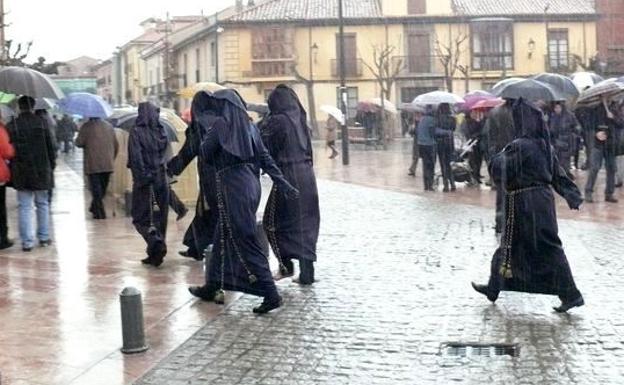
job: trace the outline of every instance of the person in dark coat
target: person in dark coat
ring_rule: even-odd
[[[257,127],[250,122],[246,110],[246,104],[234,90],[219,90],[212,95],[219,104],[219,118],[215,120],[209,116],[193,111],[193,124],[198,124],[203,135],[200,148],[202,159],[216,168],[216,190],[219,213],[214,245],[211,258],[207,265],[207,282],[204,286],[188,288],[193,295],[208,301],[214,301],[221,290],[237,291],[263,297],[264,299],[261,305],[253,309],[254,313],[263,314],[281,306],[282,300],[277,291],[269,266],[268,257],[262,247],[256,231],[256,213],[261,199],[261,188],[259,178],[261,168],[271,177],[279,192],[293,199],[298,199],[298,191],[284,177],[265,147]],[[195,99],[203,96],[198,94]]]
[[[128,167],[131,171],[133,179],[132,194],[132,208],[131,212],[134,226],[147,243],[147,257],[140,262],[157,267],[161,265],[167,252],[166,243],[166,234],[169,198],[169,188],[165,168],[168,138],[164,128],[160,123],[158,110],[152,103],[139,103],[136,126],[131,129],[128,144]]]
[[[454,132],[456,128],[456,120],[451,111],[450,105],[446,103],[442,103],[438,107],[436,115],[435,140],[436,144],[436,153],[442,173],[443,183],[443,192],[455,191],[456,187],[451,165],[454,151]]]
[[[504,192],[505,204],[505,225],[500,246],[493,255],[489,283],[485,285],[472,284],[474,289],[495,303],[500,291],[514,291],[558,295],[562,304],[554,309],[558,312],[565,312],[570,309],[584,304],[583,298],[576,286],[561,242],[559,238],[553,189],[565,199],[571,209],[578,210],[582,202],[580,191],[559,166],[556,156],[551,149],[550,137],[541,111],[520,98],[513,106],[513,118],[516,131],[514,140],[490,161],[490,171],[495,181]]]
[[[423,116],[423,112],[420,108],[413,112],[413,124],[409,130],[409,134],[413,137],[412,150],[412,162],[408,170],[408,175],[414,177],[416,176],[416,172],[418,164],[418,161],[420,157],[419,153],[418,138],[418,125]]]
[[[184,257],[200,260],[204,259],[204,252],[209,245],[213,244],[214,235],[218,221],[215,168],[201,157],[200,147],[201,143],[201,127],[196,119],[189,124],[185,134],[186,138],[185,142],[178,154],[168,162],[167,170],[172,175],[180,175],[194,159],[198,159],[197,167],[200,189],[196,206],[195,216],[184,236],[183,243],[188,249],[179,253]],[[193,101],[191,111],[196,111],[196,116],[203,116],[204,129],[209,129],[217,119],[217,111],[218,107],[216,99],[202,92]]]
[[[466,116],[462,126],[462,132],[468,141],[474,140],[476,142],[469,155],[469,162],[472,173],[473,180],[478,184],[480,184],[482,179],[481,170],[484,158],[482,142],[483,143],[484,120],[482,111],[476,110],[472,110]]]
[[[111,174],[114,172],[114,163],[119,149],[119,145],[115,135],[114,128],[107,122],[99,118],[91,118],[82,126],[76,141],[77,146],[84,149],[84,172],[88,178],[92,199],[89,210],[92,214],[94,219],[100,220],[106,218],[106,213],[103,200],[106,195]]]
[[[74,135],[78,130],[76,124],[70,116],[65,113],[56,126],[56,138],[59,144],[60,149],[60,143],[63,143],[63,152],[68,153],[73,147],[73,139]]]
[[[548,119],[552,142],[556,151],[557,156],[559,160],[559,164],[570,178],[575,179],[571,173],[571,159],[575,151],[577,133],[579,129],[579,124],[575,116],[567,110],[564,102],[557,102],[552,107]]]
[[[436,120],[433,115],[433,107],[429,105],[426,106],[424,115],[419,122],[417,129],[417,140],[419,148],[419,154],[422,160],[423,166],[423,175],[424,191],[433,191],[435,163],[435,138]]]
[[[585,201],[588,203],[594,203],[593,193],[598,174],[604,162],[606,173],[605,201],[611,203],[618,203],[618,199],[614,197],[615,189],[615,181],[617,169],[616,159],[617,133],[619,125],[615,113],[617,109],[604,98],[602,104],[593,108],[586,119],[588,123],[590,132],[587,136],[586,146],[591,149],[589,174],[585,188]]]
[[[41,118],[33,113],[34,99],[25,95],[18,100],[20,115],[7,125],[11,142],[15,150],[15,157],[11,164],[12,181],[13,187],[17,190],[19,209],[18,219],[22,250],[28,252],[34,247],[32,220],[33,203],[36,208],[37,226],[37,237],[41,246],[47,246],[51,244],[49,229],[49,208],[48,191],[53,188],[53,175],[56,164],[56,150],[47,123]]]
[[[263,224],[270,244],[280,264],[280,278],[294,275],[293,259],[299,260],[300,274],[298,282],[303,285],[311,285],[314,281],[314,263],[317,259],[316,248],[319,233],[320,215],[318,191],[313,166],[313,151],[310,132],[307,123],[307,115],[296,94],[292,89],[284,85],[280,85],[269,95],[268,102],[270,112],[262,131],[262,138],[266,147],[289,183],[301,192],[298,200],[289,200],[274,187],[271,192],[264,214]]]
[[[487,139],[488,149],[488,159],[492,159],[497,154],[505,148],[514,138],[514,124],[511,107],[514,102],[512,99],[506,99],[505,103],[492,109],[489,114],[484,127],[484,133]],[[503,229],[504,196],[500,187],[493,183],[493,187],[496,191],[495,229],[496,234],[500,234]],[[489,178],[493,179],[491,174]]]

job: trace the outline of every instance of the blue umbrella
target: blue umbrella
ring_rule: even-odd
[[[79,93],[72,93],[60,102],[60,106],[63,111],[69,114],[79,115],[88,118],[108,118],[113,112],[111,106],[99,96],[88,93],[77,92]]]

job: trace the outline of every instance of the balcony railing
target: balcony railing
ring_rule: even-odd
[[[258,59],[252,59],[252,70],[243,73],[243,77],[260,78],[280,77],[293,76],[293,65],[295,62],[295,57],[291,58]]]
[[[433,55],[426,55],[422,56],[412,55],[407,56],[398,56],[392,57],[392,68],[400,68],[399,76],[425,75],[438,74],[444,74],[444,69],[439,56]]]
[[[578,68],[578,64],[579,58],[577,55],[569,54],[562,54],[558,55],[546,55],[544,56],[546,72],[559,73],[571,73],[575,72]]]
[[[354,77],[361,77],[363,73],[363,63],[362,59],[345,59],[345,76],[353,78]],[[331,59],[331,73],[332,77],[340,77],[340,67],[339,60],[335,59]]]

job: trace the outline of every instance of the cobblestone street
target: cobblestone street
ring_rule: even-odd
[[[323,219],[319,247],[318,282],[312,289],[301,288],[287,280],[279,286],[286,303],[282,309],[263,317],[252,316],[250,309],[259,300],[245,295],[175,351],[139,381],[138,385],[219,384],[445,384],[451,383],[530,384],[620,384],[624,375],[624,318],[619,310],[624,291],[621,283],[624,275],[622,226],[561,220],[561,233],[578,285],[588,305],[565,315],[555,314],[550,307],[559,303],[557,297],[504,293],[495,306],[469,288],[471,280],[483,281],[487,278],[490,257],[497,243],[491,228],[492,212],[488,209],[464,205],[434,204],[427,198],[344,184],[324,181],[320,185]],[[451,356],[443,348],[445,342],[516,343],[520,346],[519,356]]]

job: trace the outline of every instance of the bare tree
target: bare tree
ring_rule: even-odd
[[[436,39],[435,44],[435,52],[444,69],[445,79],[447,90],[449,92],[453,92],[453,79],[455,74],[458,69],[458,65],[463,51],[462,45],[468,40],[468,34],[460,34],[447,44],[442,43],[439,39]]]
[[[363,60],[364,64],[374,76],[380,88],[380,96],[383,111],[385,100],[389,100],[392,88],[397,78],[404,69],[404,62],[402,58],[397,58],[393,61],[393,55],[397,47],[389,45],[384,45],[380,46],[373,46],[373,60],[370,64]],[[382,112],[381,126],[380,129],[385,150],[387,147],[387,136],[385,130],[385,111]]]
[[[314,81],[305,77],[299,73],[297,69],[297,65],[293,64],[291,68],[293,74],[297,80],[305,85],[307,94],[308,104],[308,116],[310,120],[312,127],[311,127],[314,137],[319,137],[320,135],[318,124],[316,117],[316,107],[314,89]]]
[[[32,42],[24,43],[18,43],[14,49],[12,40],[7,40],[5,44],[5,57],[0,59],[0,66],[25,66],[24,60],[28,57],[31,48],[33,43]]]
[[[469,65],[465,65],[461,64],[456,66],[457,70],[463,75],[465,83],[465,93],[471,92],[470,91],[470,69]]]

